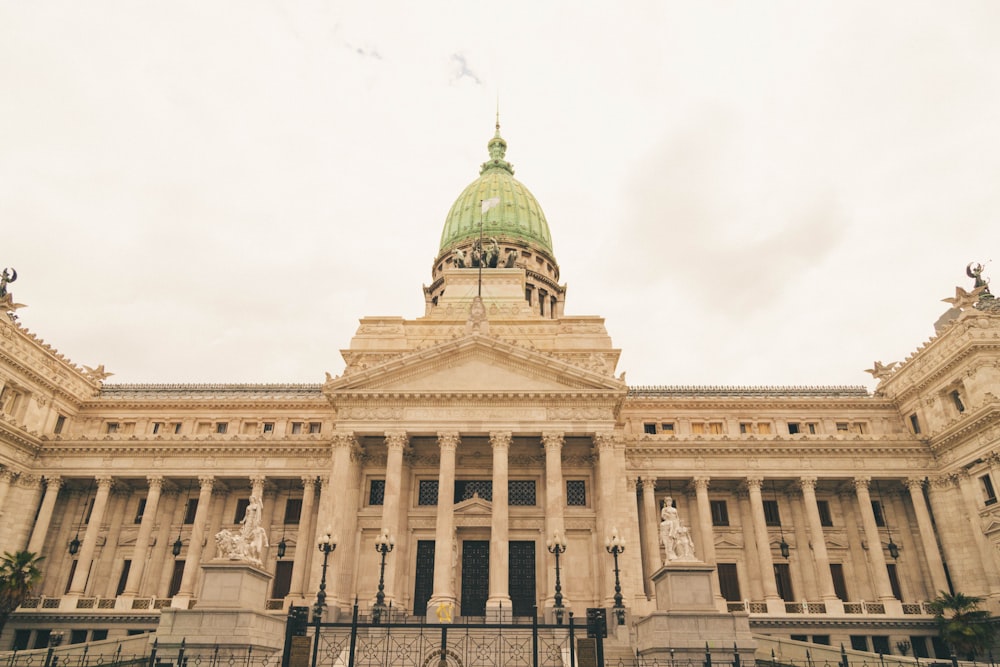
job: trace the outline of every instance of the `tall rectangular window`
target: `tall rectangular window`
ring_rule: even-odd
[[[167,597],[173,597],[178,593],[181,585],[185,563],[185,561],[179,559],[174,561],[172,574],[168,590]]]
[[[833,526],[832,516],[829,502],[825,500],[817,500],[817,507],[820,519],[821,526],[828,527]]]
[[[839,563],[830,563],[830,570],[835,593],[840,600],[844,601],[848,601],[848,594],[846,584],[846,580],[844,574],[843,565]]]
[[[887,563],[886,565],[888,577],[893,595],[898,600],[902,600],[902,596],[898,574],[896,564],[892,563]]]
[[[61,414],[57,416],[56,423],[54,429],[54,434],[61,434],[64,428],[66,421],[66,417]]]
[[[919,421],[918,417],[916,413],[912,413],[909,417],[911,427],[913,434],[920,434],[921,432]]]
[[[511,506],[534,506],[536,503],[536,489],[534,480],[508,480],[508,504]]]
[[[293,562],[281,560],[276,562],[274,577],[272,585],[271,599],[282,599],[286,597],[290,589]]]
[[[736,563],[717,563],[717,568],[719,579],[721,595],[728,601],[739,601],[742,599]]]
[[[790,422],[786,425],[788,426],[788,431],[790,435],[799,434],[800,432],[800,423]]]
[[[300,523],[302,506],[302,498],[288,498],[285,505],[284,524],[296,525]]]
[[[199,502],[197,498],[189,498],[187,504],[184,521],[185,524],[194,524],[195,518]]]
[[[131,565],[131,560],[126,559],[123,563],[123,567],[121,572],[116,590],[116,596],[119,596],[123,594],[125,589]]]
[[[790,568],[788,563],[774,563],[773,565],[775,580],[779,597],[786,601],[794,601],[794,595],[790,573]]]
[[[957,411],[960,414],[965,412],[965,407],[960,394],[959,390],[954,390],[950,392],[950,396]]]
[[[778,502],[775,500],[763,500],[763,507],[765,519],[765,524],[768,526],[780,526],[781,524]]]
[[[134,524],[140,524],[142,520],[145,510],[147,502],[147,498],[140,498],[138,504],[136,514],[134,520]]]
[[[710,506],[713,526],[730,526],[727,503],[725,500],[710,500]]]
[[[872,500],[871,503],[876,525],[880,527],[885,527],[885,519],[881,502],[878,500]]]
[[[321,433],[322,426],[321,422],[309,422],[308,432],[311,434],[317,434]]]
[[[980,477],[980,482],[983,490],[985,505],[992,505],[997,503],[997,499],[990,475],[987,474]]]

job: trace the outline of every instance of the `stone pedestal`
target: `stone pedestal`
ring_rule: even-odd
[[[691,661],[696,664],[703,662],[707,645],[714,661],[731,662],[736,652],[745,664],[752,664],[755,647],[750,631],[748,614],[744,612],[720,612],[716,606],[711,583],[714,567],[700,562],[679,563],[675,561],[663,567],[652,576],[656,596],[657,610],[636,623],[636,646],[641,656],[667,664],[671,661]]]
[[[183,638],[188,651],[201,652],[218,648],[244,652],[251,647],[254,653],[270,654],[282,651],[286,617],[265,613],[265,603],[272,575],[245,562],[218,560],[203,565],[202,590],[194,609],[162,609],[157,635],[159,647],[178,648]]]

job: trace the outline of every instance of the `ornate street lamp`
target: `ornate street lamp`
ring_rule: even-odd
[[[620,576],[618,557],[625,549],[625,541],[618,536],[617,528],[613,528],[611,537],[607,538],[606,543],[606,549],[608,553],[613,555],[614,561],[615,585],[614,605],[613,606],[619,625],[624,625],[625,621],[625,609],[623,603],[623,597],[621,593]]]
[[[384,589],[384,572],[386,555],[392,551],[394,547],[394,538],[383,531],[375,540],[375,550],[380,554],[381,560],[378,590],[376,597],[376,601],[372,611],[372,621],[375,625],[380,623],[384,612],[386,608]]]
[[[326,580],[329,554],[333,552],[336,548],[336,538],[332,537],[329,528],[325,533],[321,535],[318,541],[318,549],[323,555],[321,579],[320,585],[313,611],[313,622],[318,624],[321,620],[326,606]]]
[[[555,583],[554,612],[557,624],[561,625],[563,622],[564,612],[563,597],[561,592],[560,571],[559,559],[561,554],[565,553],[567,544],[565,538],[560,536],[558,531],[555,531],[552,539],[547,541],[547,548],[549,552],[555,555]]]

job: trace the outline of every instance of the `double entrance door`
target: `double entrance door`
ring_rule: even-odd
[[[464,540],[461,546],[461,557],[462,561],[460,589],[461,612],[462,616],[484,616],[489,593],[490,545],[488,540]],[[535,541],[509,541],[508,546],[508,584],[514,616],[527,616],[532,614],[536,603],[535,584]],[[433,590],[434,541],[418,541],[414,599],[414,615],[426,615],[426,606]]]

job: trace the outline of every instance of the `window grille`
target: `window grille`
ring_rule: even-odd
[[[587,506],[586,493],[586,484],[584,480],[566,480],[566,504],[569,506]]]
[[[438,480],[420,480],[418,494],[418,505],[427,506],[438,505]]]
[[[480,498],[492,502],[492,480],[456,480],[455,485],[455,502],[460,502],[471,499],[476,495]]]
[[[508,480],[509,505],[514,506],[534,506],[536,503],[536,488],[534,480]]]
[[[369,497],[368,504],[372,506],[380,506],[384,504],[385,486],[385,480],[373,479],[370,483]]]

